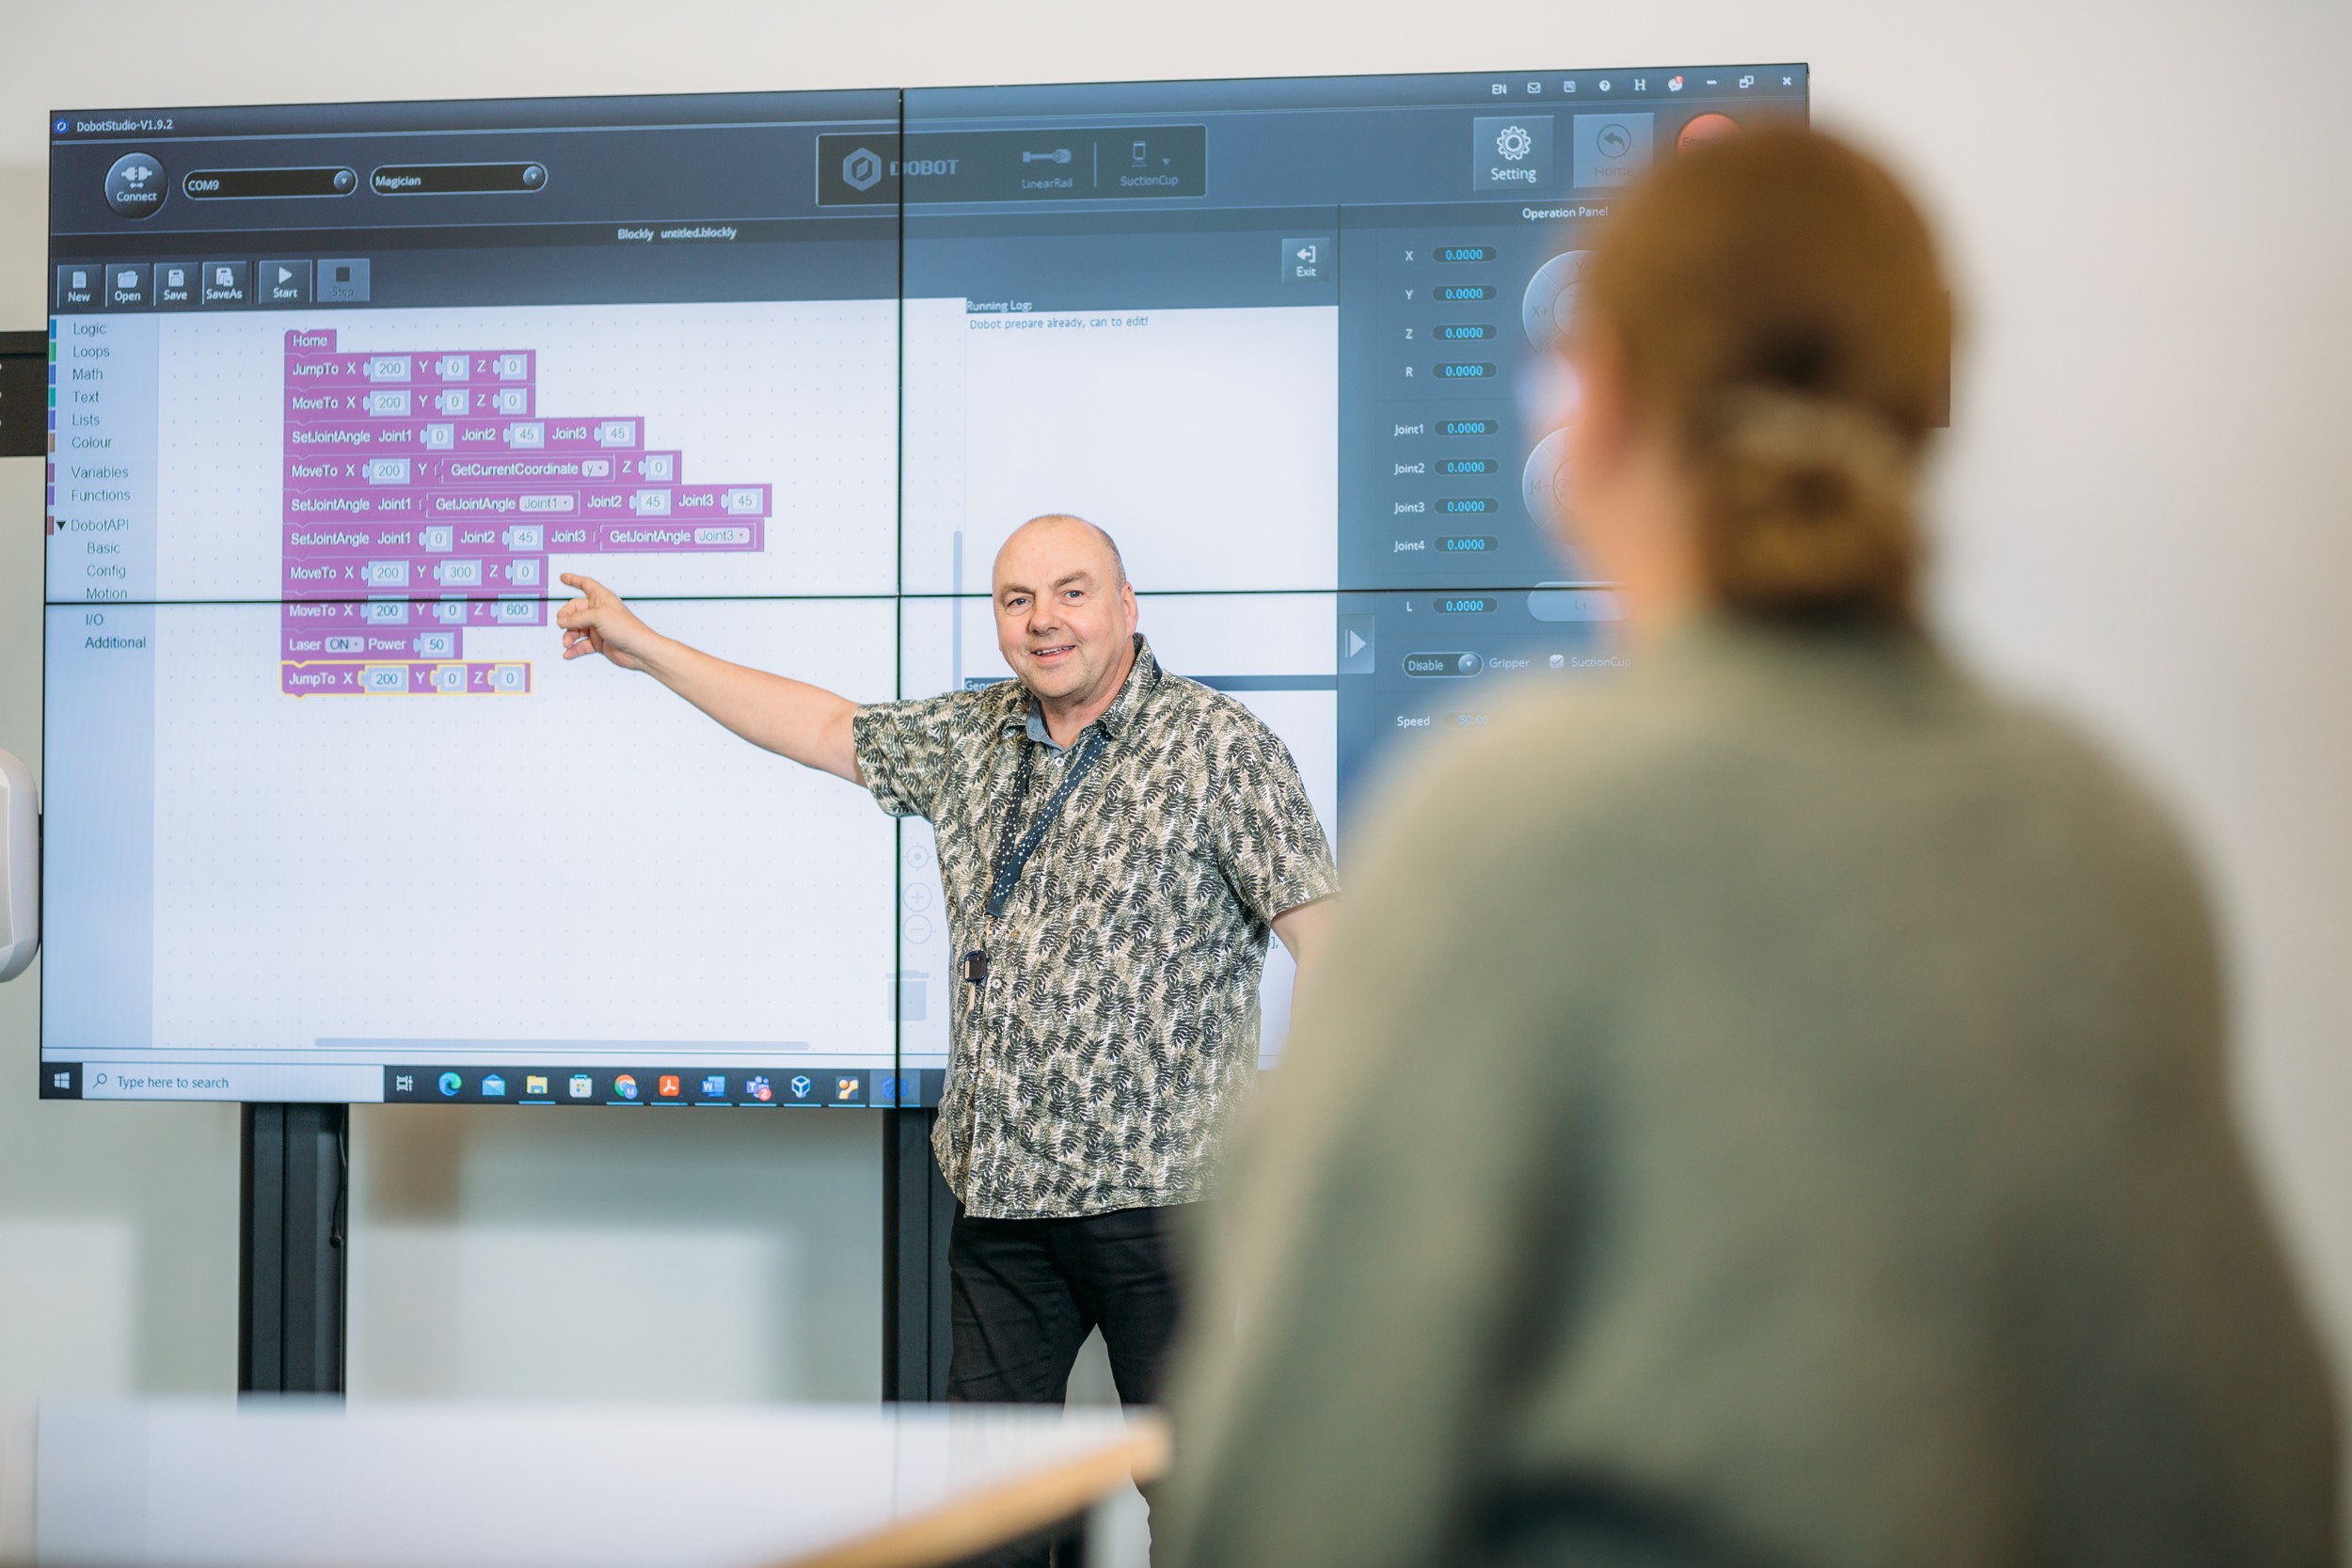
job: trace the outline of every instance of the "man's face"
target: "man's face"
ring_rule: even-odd
[[[1119,679],[1138,617],[1132,590],[1120,581],[1112,553],[1093,528],[1069,519],[1041,519],[1017,530],[999,553],[994,568],[994,605],[1000,650],[1022,683],[1041,699],[1089,701]]]

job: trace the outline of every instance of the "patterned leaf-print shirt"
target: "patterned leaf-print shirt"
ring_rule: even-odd
[[[1163,673],[1138,635],[1133,668],[1110,707],[1093,722],[1105,745],[1037,847],[1000,917],[986,914],[990,879],[1023,749],[1032,752],[1031,782],[1019,816],[1025,830],[1088,738],[1056,749],[1026,689],[1016,682],[861,708],[853,720],[856,756],[867,785],[884,811],[934,823],[954,949],[988,954],[984,982],[953,981],[950,1067],[933,1142],[946,1178],[968,1212],[983,1217],[1069,1217],[1187,1201],[1203,1196],[1218,1137],[1254,1073],[1259,1047],[1258,990],[1274,917],[1338,891],[1330,852],[1287,749],[1246,705],[1199,683]]]

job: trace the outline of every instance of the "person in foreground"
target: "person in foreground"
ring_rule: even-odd
[[[1309,965],[1337,885],[1328,847],[1285,746],[1237,700],[1161,670],[1137,629],[1138,608],[1115,543],[1093,523],[1055,514],[1015,530],[996,558],[992,587],[999,648],[1018,679],[931,698],[861,706],[822,689],[724,661],[657,634],[600,582],[566,574],[580,594],[559,610],[566,658],[599,653],[624,668],[647,672],[746,740],[866,787],[885,811],[935,824],[949,929],[962,958],[951,1013],[951,1061],[932,1145],[959,1205],[950,1238],[952,1345],[946,1394],[959,1402],[1059,1402],[1082,1342],[1099,1325],[1122,1402],[1152,1403],[1181,1303],[1169,1255],[1170,1210],[1201,1196],[1233,1103],[1255,1076],[1259,1049],[1257,994],[1270,931]]]
[[[2062,724],[1989,694],[1941,654],[1917,616],[1916,473],[1942,389],[1950,303],[1925,223],[1887,174],[1832,139],[1775,130],[1708,145],[1667,166],[1619,206],[1587,267],[1567,355],[1581,389],[1569,420],[1573,542],[1625,594],[1634,669],[1622,682],[1538,697],[1409,784],[1362,862],[1325,960],[1304,982],[1288,1055],[1239,1136],[1204,1252],[1202,1292],[1175,1381],[1176,1459],[1163,1507],[1163,1568],[1461,1563],[2268,1565],[2335,1561],[2337,1446],[2328,1378],[2232,1124],[2216,942],[2197,878],[2170,823],[2117,768]]]

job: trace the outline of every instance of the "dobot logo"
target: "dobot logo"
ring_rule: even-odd
[[[847,154],[842,163],[842,180],[852,189],[862,192],[872,189],[882,178],[882,160],[871,149],[861,147]]]
[[[818,203],[828,206],[872,206],[892,203],[898,198],[901,178],[916,171],[900,164],[901,137],[875,130],[871,132],[820,134],[817,139],[815,171]]]

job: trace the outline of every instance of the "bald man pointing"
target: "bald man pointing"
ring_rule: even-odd
[[[949,1399],[1057,1403],[1086,1335],[1101,1326],[1122,1402],[1152,1403],[1179,1305],[1167,1245],[1169,1209],[1203,1196],[1224,1123],[1257,1065],[1257,992],[1270,931],[1306,962],[1338,886],[1327,846],[1285,746],[1235,699],[1161,670],[1137,628],[1137,606],[1114,541],[1089,521],[1049,515],[1017,529],[997,555],[992,583],[998,643],[1018,682],[864,707],[810,685],[728,663],[656,634],[601,584],[566,574],[581,595],[560,610],[566,658],[595,653],[655,677],[746,740],[866,787],[885,811],[933,822],[958,969],[950,1065],[933,1144],[959,1205],[950,1248],[954,1320]]]

